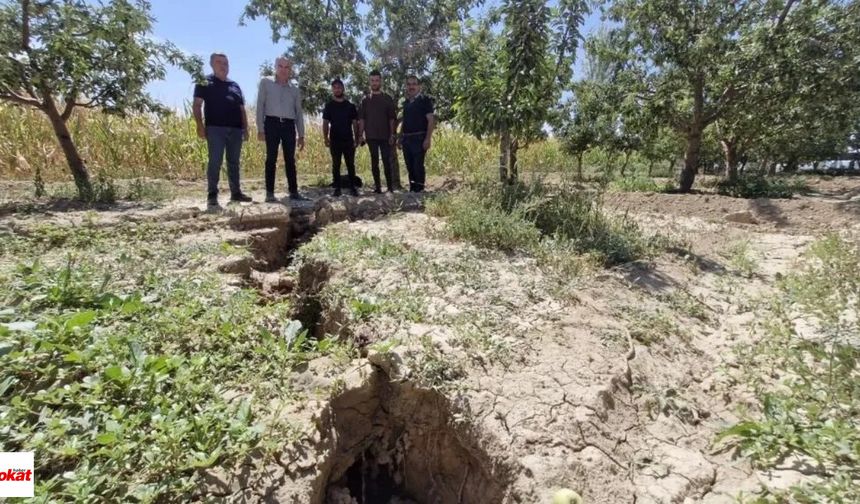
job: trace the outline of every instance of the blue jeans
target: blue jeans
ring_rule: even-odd
[[[424,190],[425,180],[425,168],[424,164],[426,152],[423,147],[423,143],[425,139],[425,135],[416,135],[404,136],[402,139],[402,147],[406,166],[409,178],[411,192],[420,192]]]
[[[207,169],[208,191],[208,199],[217,199],[221,167],[226,153],[228,181],[231,193],[233,196],[241,194],[240,185],[240,158],[244,132],[239,128],[215,126],[206,126],[206,133],[208,148],[208,165]]]

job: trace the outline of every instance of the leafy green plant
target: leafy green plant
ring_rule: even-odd
[[[809,186],[802,178],[775,177],[766,177],[762,175],[756,174],[741,176],[734,181],[728,180],[722,180],[716,184],[716,190],[720,194],[737,198],[753,199],[760,198],[791,198],[795,195],[809,193]]]
[[[760,400],[759,415],[748,415],[740,422],[722,432],[716,441],[728,441],[757,464],[766,467],[793,454],[805,458],[822,481],[794,487],[786,492],[766,492],[759,502],[852,502],[860,498],[860,350],[857,343],[860,285],[860,248],[834,235],[812,245],[799,270],[787,276],[781,284],[781,294],[770,306],[771,315],[763,327],[764,337],[750,348],[742,349],[739,354],[748,371],[746,376]],[[798,333],[798,314],[818,329],[815,335]],[[779,387],[761,377],[773,374],[780,377]]]
[[[659,184],[650,178],[638,177],[621,177],[613,180],[610,184],[610,189],[625,192],[667,192],[674,189],[673,185],[669,183]]]

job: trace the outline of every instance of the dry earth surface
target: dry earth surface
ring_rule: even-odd
[[[354,342],[359,352],[349,363],[323,357],[295,370],[292,386],[297,398],[277,410],[299,433],[275,460],[251,458],[241,466],[210,469],[198,500],[301,503],[406,502],[434,503],[549,502],[558,488],[575,488],[587,503],[722,503],[765,486],[782,489],[807,477],[790,463],[764,472],[714,443],[715,434],[738,420],[738,407],[755,407],[749,392],[737,377],[735,347],[755,338],[755,321],[761,314],[758,302],[774,290],[774,278],[787,272],[814,237],[825,231],[858,231],[860,181],[847,179],[818,184],[816,194],[789,200],[740,200],[709,194],[681,195],[618,192],[605,197],[608,208],[629,214],[647,230],[684,244],[651,260],[564,278],[541,269],[532,258],[478,249],[446,238],[443,221],[423,214],[421,198],[404,194],[333,199],[312,191],[316,201],[294,207],[275,203],[234,206],[215,214],[206,213],[198,198],[180,198],[156,205],[118,204],[95,213],[98,226],[151,222],[174,229],[176,243],[229,243],[247,247],[247,253],[211,259],[211,267],[221,272],[225,289],[253,285],[265,296],[293,298],[295,316],[318,335],[333,334]],[[0,226],[22,234],[45,222],[72,227],[94,219],[92,210],[36,207],[24,212],[6,207]],[[753,219],[729,222],[725,215],[748,211]]]

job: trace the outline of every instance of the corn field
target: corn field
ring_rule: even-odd
[[[156,178],[174,180],[194,180],[205,178],[206,142],[197,138],[193,119],[186,114],[173,114],[161,117],[150,115],[134,115],[125,118],[89,110],[78,110],[68,122],[72,136],[92,173],[114,179]],[[37,175],[46,182],[57,182],[70,180],[65,159],[47,119],[39,112],[15,106],[0,105],[0,180],[33,180]],[[429,175],[465,175],[475,173],[495,174],[498,158],[496,145],[443,125],[434,134],[433,148],[427,158],[427,167]],[[306,146],[303,152],[297,153],[298,171],[303,178],[330,179],[330,155],[324,145],[319,125],[308,120]],[[557,142],[550,140],[532,146],[520,152],[521,171],[554,171],[571,168],[572,162],[561,150]],[[262,178],[266,145],[256,140],[256,131],[251,131],[251,140],[242,147],[242,171],[244,177]],[[362,177],[370,177],[368,149],[362,148],[357,153],[356,168]],[[253,122],[252,110],[248,117]]]

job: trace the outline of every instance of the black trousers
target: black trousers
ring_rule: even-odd
[[[332,174],[335,189],[341,187],[340,183],[341,163],[342,157],[345,162],[349,179],[349,183],[345,186],[352,189],[355,177],[355,148],[354,143],[350,140],[332,140],[330,144],[330,150],[332,161]]]
[[[389,191],[393,190],[393,177],[391,163],[391,146],[387,140],[374,140],[368,139],[367,141],[371,157],[371,169],[376,190],[381,188],[379,168],[379,157],[382,156],[382,160],[386,185]]]
[[[402,140],[402,147],[406,166],[409,177],[411,192],[422,192],[424,189],[426,175],[425,168],[425,156],[426,152],[423,147],[423,143],[425,139],[425,135],[412,135],[410,136],[404,136]]]
[[[296,147],[296,129],[295,122],[289,119],[283,120],[267,116],[264,123],[266,146],[265,177],[266,190],[268,194],[274,192],[276,168],[279,147],[282,147],[289,193],[293,194],[298,193],[295,155]]]

